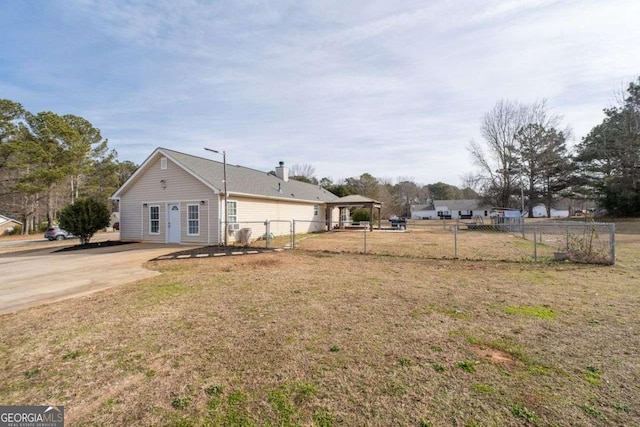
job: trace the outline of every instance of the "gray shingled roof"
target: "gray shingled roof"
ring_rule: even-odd
[[[285,181],[269,173],[241,166],[227,164],[227,189],[230,195],[240,194],[298,200],[325,202],[336,201],[338,197],[319,186],[294,180]],[[223,163],[216,161],[163,148],[158,150],[178,162],[181,166],[188,170],[213,187],[223,190]]]
[[[382,203],[378,201],[364,196],[358,195],[347,195],[349,196],[345,196],[333,201],[333,203],[358,204],[356,203],[371,203],[380,204]]]
[[[482,209],[486,209],[489,207],[486,205],[482,205],[481,200],[477,199],[462,199],[458,200],[434,200],[433,203],[424,205],[413,205],[410,209],[414,212],[426,210],[434,210],[439,207],[448,207],[451,211],[466,210]]]
[[[486,206],[481,205],[481,200],[477,199],[462,199],[458,200],[434,200],[433,204],[435,208],[446,206],[452,211],[465,210],[484,209]]]

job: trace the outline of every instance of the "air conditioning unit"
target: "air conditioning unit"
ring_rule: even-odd
[[[227,229],[229,234],[231,234],[235,232],[236,231],[240,230],[240,224],[238,223],[232,223],[227,225]]]

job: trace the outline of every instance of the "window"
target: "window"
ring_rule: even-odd
[[[160,230],[160,217],[159,206],[150,206],[149,211],[149,234],[159,234]]]
[[[166,170],[167,168],[167,159],[166,157],[162,157],[161,160],[161,168],[162,170]]]
[[[319,214],[319,207],[318,205],[314,205],[314,216],[318,216]]]
[[[237,221],[237,202],[235,201],[228,201],[227,204],[227,219],[229,223],[236,223]]]
[[[195,204],[190,204],[187,211],[188,219],[188,235],[199,235],[199,205]]]

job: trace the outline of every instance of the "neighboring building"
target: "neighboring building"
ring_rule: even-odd
[[[547,207],[543,204],[538,204],[532,207],[533,218],[547,218]],[[552,207],[549,218],[565,218],[570,216],[569,209],[556,209]]]
[[[480,200],[474,199],[464,199],[460,200],[434,200],[432,204],[415,206],[411,206],[411,219],[462,219],[489,218],[491,214],[491,207],[482,204]]]
[[[119,200],[120,224],[120,236],[122,240],[165,243],[206,244],[210,245],[223,243],[225,231],[230,242],[238,240],[240,229],[251,228],[252,240],[265,235],[265,220],[273,221],[270,231],[274,235],[290,233],[289,221],[296,220],[296,232],[301,233],[327,230],[327,223],[337,221],[339,212],[327,207],[326,203],[339,200],[335,195],[316,185],[288,179],[288,168],[281,162],[275,169],[275,175],[241,166],[227,164],[228,224],[224,225],[225,216],[224,195],[224,172],[223,163],[158,147],[114,194],[111,198]]]
[[[0,215],[0,235],[10,234],[14,233],[17,227],[23,227],[21,222],[5,216]]]

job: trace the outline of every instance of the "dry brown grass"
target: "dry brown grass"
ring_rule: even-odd
[[[457,234],[457,250],[452,226],[443,227],[433,221],[431,223],[414,226],[405,232],[367,232],[365,241],[365,233],[361,231],[339,232],[302,236],[296,240],[296,249],[316,250],[340,253],[364,253],[366,243],[366,253],[372,254],[429,259],[454,259],[456,254],[459,260],[483,260],[523,262],[534,262],[534,249],[533,236],[530,232],[525,240],[516,234],[496,231],[469,231],[463,225]],[[539,243],[536,249],[538,262],[550,262],[559,240],[564,240],[564,233],[561,238],[553,235],[537,236]],[[608,239],[605,246],[608,250]]]
[[[165,261],[151,264],[164,275],[85,297],[0,317],[1,354],[0,395],[4,404],[64,404],[70,425],[477,425],[637,425],[640,414],[640,375],[637,358],[640,341],[640,277],[639,272],[640,238],[633,224],[628,233],[619,235],[619,261],[616,267],[437,260],[424,260],[403,252],[384,256],[302,251],[200,260]],[[326,234],[303,240],[309,247],[322,239],[337,239],[334,244],[350,245],[347,234]],[[407,246],[405,234],[379,234],[388,248]]]

